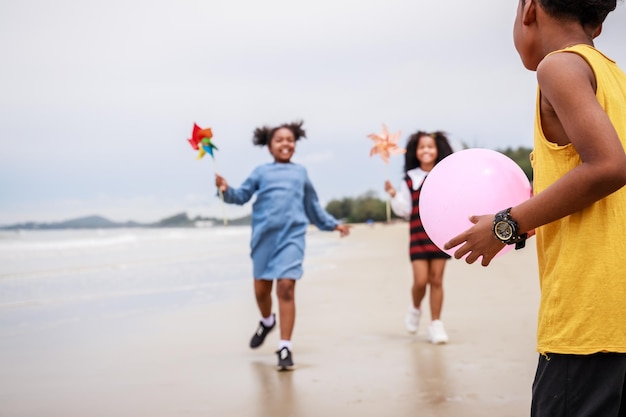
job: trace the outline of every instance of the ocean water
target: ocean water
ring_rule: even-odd
[[[0,232],[0,336],[26,329],[60,324],[82,320],[120,317],[187,308],[226,300],[230,297],[241,296],[242,288],[248,289],[252,276],[252,267],[249,255],[250,228],[245,226],[233,226],[224,228],[170,229],[121,229]],[[333,246],[332,240],[319,239],[320,231],[308,234],[305,266],[319,268],[325,266],[317,262],[306,262],[320,257]]]

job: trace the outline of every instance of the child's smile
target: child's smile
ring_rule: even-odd
[[[293,133],[288,128],[282,128],[277,130],[271,140],[269,147],[270,153],[274,156],[275,162],[286,163],[290,161],[295,151],[295,139]]]
[[[417,158],[420,162],[421,169],[429,170],[436,162],[438,154],[435,139],[431,136],[426,135],[421,137],[418,144],[417,153]]]

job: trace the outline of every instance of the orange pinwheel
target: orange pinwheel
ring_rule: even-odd
[[[370,152],[370,157],[379,154],[383,161],[388,165],[390,157],[393,154],[402,154],[406,152],[406,150],[398,147],[397,142],[401,134],[401,132],[390,134],[385,124],[383,124],[383,131],[380,133],[367,135],[368,137],[374,141],[374,145]]]
[[[406,153],[406,150],[398,147],[397,142],[401,134],[401,132],[390,134],[385,124],[383,122],[383,130],[381,133],[368,135],[368,137],[374,141],[374,145],[370,152],[370,157],[379,154],[381,158],[386,165],[388,174],[390,156],[393,154],[401,154]],[[387,222],[389,222],[391,218],[391,213],[389,196],[386,201],[386,208]]]

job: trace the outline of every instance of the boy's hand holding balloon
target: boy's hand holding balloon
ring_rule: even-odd
[[[521,168],[511,159],[499,152],[486,149],[467,149],[455,153],[445,158],[435,166],[426,178],[422,187],[420,198],[420,214],[426,233],[439,248],[458,259],[465,257],[466,262],[474,263],[479,257],[483,258],[481,264],[486,267],[494,257],[501,255],[512,249],[514,245],[506,245],[496,238],[493,232],[494,213],[519,204],[531,197],[530,183]]]
[[[457,260],[467,255],[465,261],[470,264],[474,263],[479,257],[482,257],[481,266],[488,266],[491,261],[506,245],[495,238],[492,231],[494,214],[488,215],[473,215],[469,217],[469,221],[475,225],[453,238],[444,245],[444,250],[450,250],[457,247],[453,255]]]

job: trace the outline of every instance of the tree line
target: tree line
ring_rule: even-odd
[[[336,218],[349,223],[361,223],[369,221],[383,222],[387,221],[386,200],[380,199],[377,192],[371,190],[355,198],[347,197],[331,200],[325,207],[328,212]],[[518,164],[532,184],[532,169],[530,161],[530,156],[531,148],[521,147],[514,149],[509,147],[503,150],[496,150],[510,158]],[[396,216],[392,213],[392,218],[398,218]]]

